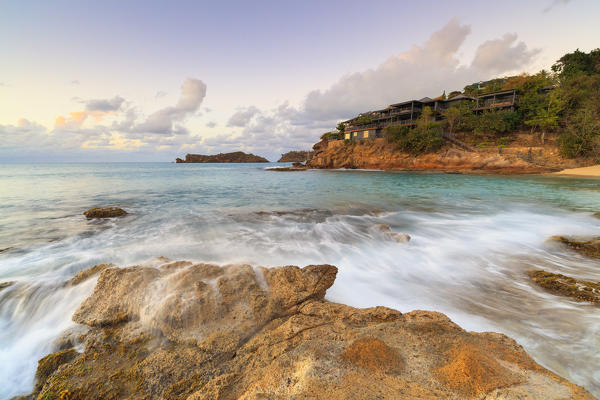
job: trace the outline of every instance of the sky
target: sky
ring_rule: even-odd
[[[283,151],[310,149],[323,133],[334,129],[338,121],[397,102],[462,89],[466,84],[496,77],[549,69],[559,57],[578,48],[586,52],[600,46],[600,0],[579,0],[427,1],[260,1],[56,1],[0,0],[0,162],[171,161],[188,153],[212,154],[242,150],[276,160]]]

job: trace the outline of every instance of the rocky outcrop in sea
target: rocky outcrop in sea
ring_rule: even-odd
[[[536,364],[515,341],[501,334],[466,332],[441,313],[426,311],[401,312],[384,307],[360,309],[328,301],[324,297],[339,271],[333,265],[285,266],[271,269],[246,265],[221,266],[183,261],[174,262],[161,258],[152,265],[121,268],[110,265],[97,266],[79,275],[68,284],[75,285],[98,276],[94,291],[80,306],[72,318],[79,326],[65,335],[56,352],[40,360],[35,395],[41,399],[107,399],[140,398],[183,399],[478,399],[594,399],[588,392]]]
[[[175,163],[266,163],[270,162],[266,158],[249,153],[239,152],[221,153],[214,155],[186,154],[185,159],[177,158]]]
[[[281,155],[281,158],[277,161],[280,162],[305,162],[311,158],[313,154],[313,151],[291,151]]]

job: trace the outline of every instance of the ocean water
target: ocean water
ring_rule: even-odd
[[[326,298],[358,307],[383,305],[405,311],[420,309],[442,311],[467,330],[503,332],[516,339],[538,363],[600,396],[600,310],[595,306],[548,294],[532,284],[524,271],[539,268],[600,282],[600,263],[578,255],[546,240],[553,235],[599,235],[600,220],[590,214],[600,210],[600,180],[535,176],[503,177],[371,171],[328,171],[276,172],[265,170],[266,164],[109,163],[105,164],[27,164],[0,165],[0,267],[0,282],[15,281],[14,285],[0,291],[0,400],[31,391],[38,359],[53,350],[60,334],[75,325],[70,318],[82,300],[92,292],[95,280],[75,287],[64,287],[64,282],[81,270],[102,262],[125,266],[141,263],[158,256],[216,263],[247,263],[266,266],[330,263],[339,267],[338,277]],[[131,213],[120,219],[87,221],[81,213],[89,207],[116,204]],[[413,239],[406,245],[389,240],[377,226],[386,223],[393,231],[409,234]]]

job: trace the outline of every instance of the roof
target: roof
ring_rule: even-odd
[[[419,100],[418,101],[422,103],[426,103],[434,101],[434,100],[428,97],[425,97]]]
[[[475,100],[475,98],[461,94],[456,96],[455,96],[444,101],[449,102],[459,100]]]
[[[500,91],[478,96],[479,98],[490,97],[490,96],[506,94],[513,93],[515,92],[515,89],[509,89],[511,90],[506,90]]]

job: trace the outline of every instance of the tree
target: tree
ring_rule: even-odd
[[[443,112],[443,116],[444,116],[449,129],[449,133],[452,134],[454,133],[454,129],[459,122],[461,121],[464,116],[464,111],[457,106],[451,106]]]
[[[562,133],[559,139],[560,150],[562,155],[568,158],[572,158],[584,156],[591,157],[596,160],[600,159],[600,116],[595,108],[588,105],[580,110],[572,117],[567,125],[566,131]]]
[[[343,122],[339,122],[336,127],[337,131],[341,134],[343,134],[345,131],[345,124]]]
[[[556,73],[562,81],[563,80],[569,79],[581,74],[588,75],[596,74],[600,73],[600,48],[591,51],[588,53],[583,52],[578,49],[571,53],[566,54],[559,59],[552,67],[552,71]]]
[[[541,143],[544,144],[545,140],[545,135],[547,131],[557,129],[559,126],[560,113],[562,112],[564,104],[563,100],[555,93],[552,93],[545,96],[544,101],[535,104],[535,108],[531,109],[529,113],[531,117],[525,121],[525,124],[534,128],[539,128],[541,131]]]

